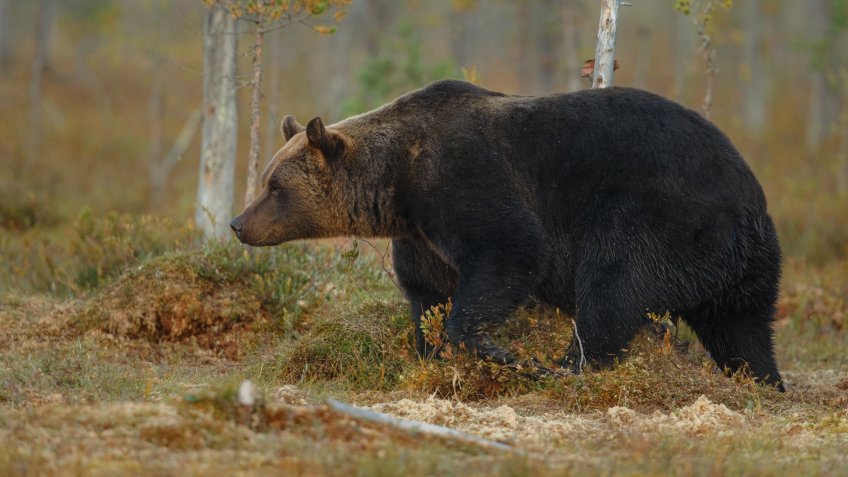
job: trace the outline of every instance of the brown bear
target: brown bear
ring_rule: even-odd
[[[493,342],[489,332],[531,297],[575,315],[583,353],[572,345],[559,363],[574,369],[583,356],[595,365],[610,365],[647,321],[646,312],[669,313],[687,322],[721,368],[731,371],[746,369],[756,379],[783,388],[774,357],[772,327],[781,265],[779,244],[760,184],[728,138],[699,114],[653,94],[629,88],[613,88],[541,97],[510,96],[449,79],[405,95],[380,108],[327,127],[316,117],[304,128],[289,116],[281,124],[286,142],[263,173],[261,195],[230,223],[241,242],[264,247],[296,239],[342,236],[384,237],[392,239],[394,266],[417,326],[423,310],[452,298],[453,308],[447,323],[448,338],[484,358],[514,364],[515,358]],[[427,357],[432,353],[416,325],[418,352]]]

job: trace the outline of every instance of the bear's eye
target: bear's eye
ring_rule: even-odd
[[[279,195],[279,188],[275,185],[274,184],[270,184],[269,187],[269,191],[270,195],[275,197]]]

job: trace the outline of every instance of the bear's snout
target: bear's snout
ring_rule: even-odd
[[[233,219],[230,223],[230,227],[234,232],[237,237],[241,240],[240,234],[244,229],[244,224],[242,220],[242,216],[240,215]]]

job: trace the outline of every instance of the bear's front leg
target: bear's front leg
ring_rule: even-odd
[[[452,312],[447,324],[448,337],[455,346],[463,345],[470,352],[483,359],[503,364],[528,364],[519,362],[511,353],[495,344],[490,332],[507,320],[518,307],[526,302],[540,275],[544,247],[540,245],[535,248],[532,243],[525,248],[512,250],[504,249],[502,245],[492,247],[491,252],[484,252],[472,258],[463,260],[459,267],[459,281],[453,302]]]
[[[421,327],[421,318],[425,311],[439,305],[446,305],[455,291],[457,280],[457,272],[446,263],[421,239],[397,239],[392,241],[393,264],[399,283],[410,304],[410,314],[415,330],[417,353],[423,358],[430,358],[437,357],[439,351],[427,342]]]

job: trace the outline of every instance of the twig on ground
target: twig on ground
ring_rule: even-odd
[[[574,330],[574,335],[577,341],[580,351],[580,359],[578,363],[578,373],[582,374],[585,361],[584,351],[581,338],[580,338],[575,320],[571,319]]]
[[[390,416],[385,414],[349,405],[333,399],[328,399],[327,403],[330,409],[338,413],[358,420],[387,426],[410,433],[422,434],[428,436],[450,439],[464,443],[474,445],[488,450],[507,451],[522,454],[526,452],[503,443],[483,438],[442,426]]]

